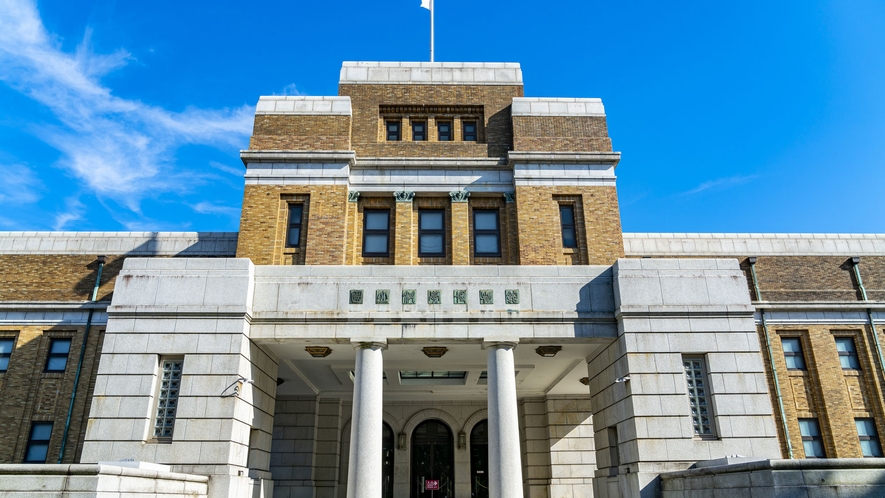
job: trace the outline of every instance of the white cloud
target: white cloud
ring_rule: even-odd
[[[19,164],[13,165],[6,165],[0,164],[0,199],[0,205],[5,204],[26,204],[38,201],[41,197],[39,191],[43,189],[43,185],[31,169],[24,165]]]
[[[274,93],[274,95],[289,96],[303,96],[307,94],[298,89],[295,83],[291,83],[288,85],[286,85],[280,93]]]
[[[78,196],[75,196],[65,199],[65,210],[56,214],[55,223],[53,229],[57,231],[64,230],[69,223],[82,219],[82,217],[85,211],[85,207],[80,200]]]
[[[111,89],[102,85],[100,77],[125,65],[132,57],[125,50],[103,55],[93,53],[90,43],[91,32],[87,30],[83,40],[74,53],[65,52],[46,30],[33,0],[1,0],[0,5],[0,80],[50,109],[61,124],[36,126],[33,131],[43,140],[63,153],[58,165],[69,171],[99,197],[108,197],[138,214],[142,198],[166,192],[182,192],[185,179],[192,179],[194,174],[178,172],[171,158],[178,147],[188,144],[237,147],[251,131],[252,109],[246,106],[230,110],[208,110],[189,108],[179,113],[140,102],[114,96]],[[72,220],[62,220],[61,226]]]
[[[685,192],[681,195],[692,195],[711,189],[715,189],[720,190],[748,183],[753,181],[760,175],[737,175],[730,177],[711,180],[702,183],[693,189]]]
[[[205,201],[192,205],[191,208],[195,211],[202,214],[215,214],[239,218],[240,213],[240,209],[233,207],[215,204]]]

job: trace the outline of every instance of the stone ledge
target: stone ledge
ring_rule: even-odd
[[[209,477],[205,476],[126,467],[95,464],[0,464],[0,476],[21,475],[21,476],[32,475],[48,476],[53,475],[63,476],[84,475],[88,476],[97,475],[120,476],[173,480],[204,483],[208,483]]]
[[[303,163],[345,163],[352,165],[355,160],[355,151],[307,151],[285,150],[240,150],[240,157],[245,166],[249,163],[282,163],[286,162]]]

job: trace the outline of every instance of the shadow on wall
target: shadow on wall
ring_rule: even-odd
[[[612,269],[609,269],[591,280],[580,288],[579,292],[578,301],[575,305],[575,311],[578,315],[574,325],[574,331],[575,337],[590,338],[615,338],[617,334],[617,327],[614,318],[614,302]]]

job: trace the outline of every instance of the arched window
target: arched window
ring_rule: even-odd
[[[471,498],[489,498],[488,453],[488,420],[483,420],[475,425],[471,431],[470,440],[471,472]]]

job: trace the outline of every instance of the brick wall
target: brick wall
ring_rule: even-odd
[[[48,452],[47,463],[56,463],[61,446],[64,427],[84,336],[85,327],[64,327],[30,326],[17,327],[3,326],[0,330],[0,338],[15,338],[15,348],[10,357],[8,370],[0,375],[0,397],[3,401],[3,406],[0,410],[0,463],[23,463],[32,422],[54,422]],[[95,385],[95,374],[104,336],[103,327],[93,327],[90,331],[70,427],[63,463],[78,463],[85,434],[87,418]],[[50,338],[73,338],[65,373],[44,373]]]
[[[309,199],[304,226],[306,241],[302,249],[304,253],[303,260],[305,264],[344,265],[346,231],[347,187],[342,185],[287,186],[260,185],[247,185],[245,189],[236,257],[251,259],[255,265],[283,264],[289,200],[294,198]],[[291,258],[284,264],[293,264]]]
[[[611,140],[608,136],[606,120],[605,116],[513,116],[513,136],[514,150],[519,151],[580,152],[612,152]]]
[[[353,109],[352,145],[358,157],[505,157],[507,152],[512,149],[513,142],[510,121],[510,107],[512,98],[523,96],[523,87],[516,85],[504,86],[482,85],[389,85],[367,84],[340,84],[339,95],[351,97]],[[380,113],[380,105],[483,106],[483,119],[481,137],[485,138],[484,143],[464,142],[388,142],[382,141]]]
[[[256,115],[254,123],[253,134],[250,140],[250,150],[349,150],[351,146],[350,137],[351,117],[343,115],[327,116],[305,115]]]
[[[534,265],[570,264],[574,261],[572,251],[562,248],[559,202],[580,199],[582,210],[576,216],[580,261],[593,265],[608,265],[624,255],[616,187],[516,187],[516,204],[519,232],[519,264]],[[559,196],[567,196],[564,200]]]
[[[0,301],[85,301],[90,299],[93,291],[98,265],[96,258],[98,252],[94,255],[0,255]],[[102,275],[102,280],[97,299],[101,301],[110,301],[113,291],[115,279],[123,264],[124,256],[108,256]]]

